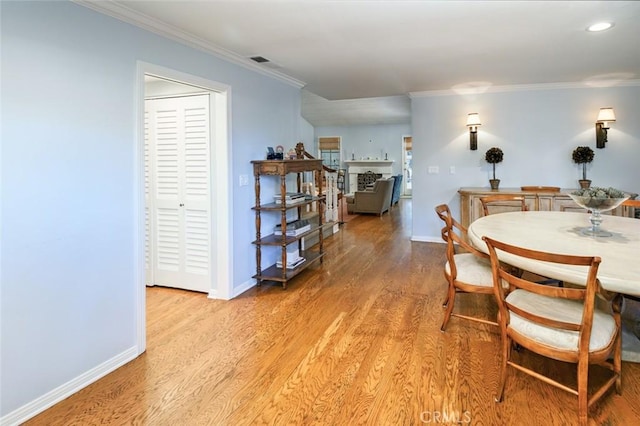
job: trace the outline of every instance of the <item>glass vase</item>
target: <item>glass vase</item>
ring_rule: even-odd
[[[612,233],[603,230],[599,227],[603,221],[602,213],[614,209],[624,202],[629,197],[619,198],[597,198],[585,196],[580,196],[573,194],[568,194],[578,205],[592,212],[589,218],[591,226],[583,229],[581,232],[585,235],[596,237],[609,237],[613,235]]]

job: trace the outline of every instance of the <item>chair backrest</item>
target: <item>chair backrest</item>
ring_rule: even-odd
[[[501,194],[497,194],[479,198],[483,209],[484,216],[485,215],[500,213],[510,211],[528,211],[525,198],[524,196]]]
[[[368,185],[372,185],[366,190],[370,191],[377,192],[380,185],[380,183],[384,181],[384,179],[380,178],[381,179],[377,179],[371,184]]]
[[[527,249],[500,242],[487,237],[482,237],[487,245],[491,261],[494,283],[494,293],[498,302],[501,327],[508,328],[511,313],[545,327],[579,332],[578,352],[588,353],[595,303],[595,297],[600,285],[597,279],[597,273],[601,259],[596,256],[578,256],[545,252]],[[520,277],[510,265],[518,265],[518,259],[524,259],[548,262],[576,267],[583,267],[586,273],[586,278],[584,283],[574,283],[579,285],[584,284],[584,287],[574,288],[549,286]],[[510,293],[520,289],[546,297],[576,300],[584,302],[584,307],[581,320],[577,322],[549,318],[543,313],[535,310],[539,305],[533,304],[529,307],[525,304],[520,304],[517,308],[506,301],[506,293],[502,285],[503,280],[508,283]],[[539,353],[550,355],[543,350]]]
[[[483,258],[488,258],[488,255],[476,249],[468,243],[467,233],[467,229],[453,217],[447,204],[442,204],[435,207],[435,210],[439,218],[444,222],[444,226],[441,230],[441,238],[448,244],[447,253],[447,258],[454,266],[453,255],[461,249]]]
[[[384,191],[383,206],[386,208],[390,208],[393,193],[393,189],[395,180],[394,176],[384,180],[384,183],[381,183],[381,190]]]
[[[560,192],[561,187],[551,186],[521,186],[521,190],[523,191],[540,192],[551,192],[555,193]]]
[[[399,201],[400,198],[403,175],[401,174],[397,174],[399,175],[394,176],[394,181],[392,197],[392,204],[394,204]]]

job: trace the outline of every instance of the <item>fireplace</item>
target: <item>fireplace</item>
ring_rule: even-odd
[[[344,162],[346,163],[348,168],[347,172],[349,178],[348,193],[353,193],[360,190],[365,190],[360,185],[363,179],[358,176],[373,173],[375,177],[372,182],[379,178],[388,178],[392,176],[393,170],[393,160],[349,160]]]
[[[382,178],[383,174],[379,173],[375,173],[371,171],[368,171],[364,173],[357,173],[357,191],[363,191],[370,187],[374,184],[376,180]]]

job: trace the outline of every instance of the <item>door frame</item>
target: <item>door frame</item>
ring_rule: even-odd
[[[135,119],[134,186],[133,190],[135,234],[134,238],[136,298],[137,346],[139,355],[146,350],[146,296],[145,273],[145,214],[144,179],[144,131],[145,87],[144,78],[146,74],[203,89],[211,94],[211,102],[215,103],[211,120],[212,133],[210,155],[212,194],[216,195],[211,197],[211,229],[213,236],[211,247],[212,283],[208,298],[227,300],[231,298],[233,287],[233,242],[232,235],[233,223],[231,189],[231,86],[161,66],[137,60],[135,99]]]

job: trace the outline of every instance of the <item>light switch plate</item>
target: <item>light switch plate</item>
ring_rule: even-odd
[[[439,172],[439,167],[437,166],[429,166],[428,169],[428,173],[431,174],[438,174]]]

